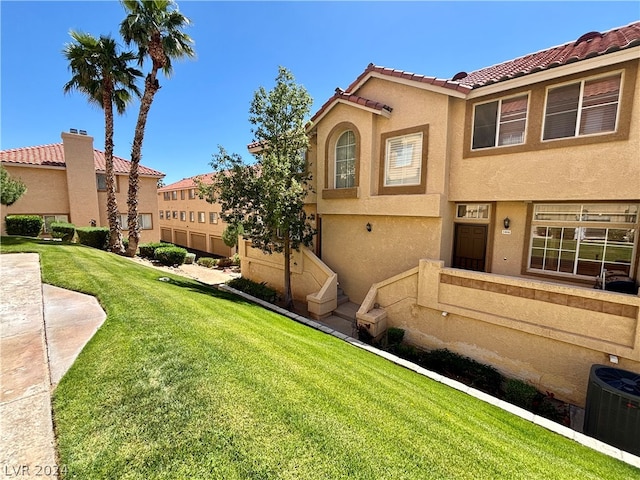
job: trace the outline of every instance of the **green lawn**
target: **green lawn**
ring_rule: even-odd
[[[265,479],[269,478],[296,479],[479,479],[617,479],[640,478],[640,471],[443,385],[413,373],[372,354],[235,297],[220,293],[191,280],[171,276],[172,283],[159,282],[160,272],[108,253],[80,246],[2,238],[1,253],[24,251],[40,252],[44,282],[96,295],[109,317],[54,392],[53,406],[60,460],[69,469],[66,478],[93,479]]]

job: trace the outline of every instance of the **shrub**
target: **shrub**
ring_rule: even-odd
[[[420,361],[425,367],[446,375],[452,375],[467,380],[470,386],[494,395],[499,393],[501,385],[503,379],[499,372],[493,367],[482,364],[474,360],[452,352],[446,349],[440,349],[428,352],[424,352],[421,357]]]
[[[217,266],[221,268],[227,268],[233,265],[233,260],[230,258],[220,258],[218,261]]]
[[[9,215],[5,217],[6,230],[8,235],[16,235],[30,237],[37,237],[42,229],[43,223],[42,217],[35,215]]]
[[[535,402],[540,399],[541,393],[534,387],[521,380],[515,379],[510,379],[505,382],[504,391],[504,397],[506,401],[526,409],[528,410],[532,410]]]
[[[155,249],[154,258],[160,262],[164,265],[169,266],[180,265],[184,263],[187,254],[187,250],[183,248],[175,246],[163,246]]]
[[[215,267],[218,262],[218,260],[214,258],[210,257],[202,257],[198,259],[196,263],[201,266],[209,268]]]
[[[232,265],[236,266],[240,266],[240,255],[237,253],[236,253],[231,257]]]
[[[392,327],[387,328],[387,340],[389,345],[397,345],[401,343],[403,339],[405,332],[403,329]]]
[[[155,258],[155,252],[156,248],[173,246],[172,244],[161,242],[153,242],[149,243],[139,244],[139,255],[144,258],[153,259]]]
[[[62,239],[64,241],[72,241],[75,235],[75,225],[65,222],[52,222],[50,226],[51,232],[53,237]]]
[[[225,283],[231,287],[241,291],[259,299],[272,303],[276,301],[277,294],[275,290],[267,286],[266,282],[258,283],[242,277],[237,277]]]
[[[185,257],[184,262],[186,264],[192,264],[195,262],[196,254],[194,253],[187,253]]]
[[[79,243],[84,245],[103,250],[107,250],[110,231],[108,227],[77,227],[76,231]]]

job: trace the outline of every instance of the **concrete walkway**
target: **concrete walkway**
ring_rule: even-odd
[[[0,260],[0,475],[25,478],[51,475],[58,469],[51,413],[51,392],[75,360],[82,349],[105,320],[106,315],[94,297],[66,290],[41,283],[39,259],[38,254],[2,254]]]

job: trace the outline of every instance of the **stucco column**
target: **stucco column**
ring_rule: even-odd
[[[81,134],[62,132],[62,136],[66,167],[67,189],[69,204],[69,221],[77,226],[89,226],[92,219],[99,222],[100,218],[94,158],[93,137]]]

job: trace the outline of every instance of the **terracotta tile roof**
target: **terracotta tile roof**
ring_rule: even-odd
[[[353,81],[345,91],[337,89],[335,94],[321,106],[310,121],[315,121],[339,99],[345,100],[378,109],[387,109],[390,113],[391,107],[354,95],[357,90],[371,74],[378,74],[448,89],[464,94],[481,87],[560,66],[640,45],[640,21],[616,28],[603,33],[590,32],[571,42],[499,64],[469,73],[459,72],[450,80],[431,77],[371,64]]]
[[[392,77],[398,78],[450,89],[455,91],[459,91],[463,93],[468,93],[471,89],[470,87],[451,80],[441,79],[434,77],[430,77],[400,70],[375,65],[371,62],[365,70],[346,90],[346,92],[352,92],[358,87],[365,77],[374,72]]]
[[[0,151],[0,162],[10,164],[65,167],[64,149],[62,143],[30,147],[25,147]],[[123,174],[128,174],[129,170],[130,162],[120,157],[114,156],[114,168],[116,173]],[[96,172],[105,172],[105,159],[104,152],[94,148],[94,161]],[[158,171],[139,164],[139,174],[159,177],[163,177],[164,173]]]
[[[465,77],[463,72],[454,76],[460,84],[474,89],[503,81],[599,56],[634,47],[640,45],[640,21],[622,27],[618,27],[603,33],[597,32],[590,32],[583,35],[578,39],[567,43],[469,73]]]
[[[197,187],[196,179],[198,178],[205,183],[211,183],[214,173],[207,173],[205,174],[197,175],[192,177],[186,178],[165,186],[157,190],[160,192],[193,188]]]
[[[353,94],[348,93],[337,87],[334,94],[327,102],[326,101],[311,119],[310,121],[313,122],[329,109],[329,108],[333,103],[341,100],[364,106],[378,111],[391,113],[392,109],[391,107],[382,103],[375,101]]]

